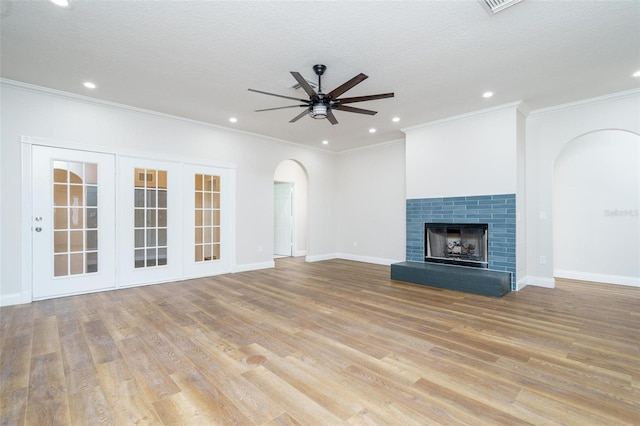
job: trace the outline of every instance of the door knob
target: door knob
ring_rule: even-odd
[[[41,232],[42,231],[42,227],[35,227],[35,231],[37,232]]]

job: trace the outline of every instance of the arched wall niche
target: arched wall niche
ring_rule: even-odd
[[[583,134],[567,142],[558,154],[553,164],[553,260],[555,277],[636,286],[640,286],[640,210],[640,135],[626,130],[606,129]]]
[[[288,159],[279,163],[274,173],[274,197],[276,183],[291,183],[294,191],[293,204],[294,208],[293,241],[292,256],[304,256],[307,254],[308,224],[308,172],[302,163],[293,159]],[[278,208],[276,199],[274,201],[274,209]],[[274,212],[274,217],[277,221],[277,212]]]

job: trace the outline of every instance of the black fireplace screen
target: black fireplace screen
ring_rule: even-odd
[[[425,223],[425,261],[433,261],[442,263],[467,264],[470,266],[486,267],[488,260],[488,224],[443,224]]]

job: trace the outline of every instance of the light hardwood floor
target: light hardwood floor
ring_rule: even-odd
[[[391,281],[388,267],[339,260],[311,263],[289,258],[276,260],[277,268],[51,300],[0,308],[0,381],[1,389],[0,424],[48,425],[151,424],[329,425],[532,424],[606,425],[640,424],[640,288],[560,281],[555,289],[528,287],[498,299]]]

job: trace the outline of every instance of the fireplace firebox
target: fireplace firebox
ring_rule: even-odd
[[[467,223],[463,224],[441,223],[425,223],[425,262],[439,263],[482,268],[488,268],[488,224]]]

